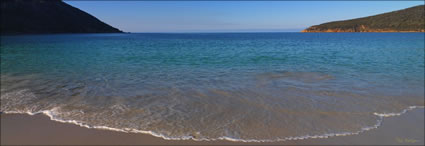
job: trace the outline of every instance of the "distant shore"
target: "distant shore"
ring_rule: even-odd
[[[16,144],[25,145],[33,144],[40,145],[76,145],[80,144],[89,145],[114,145],[118,144],[133,145],[140,145],[144,144],[153,145],[216,145],[239,145],[243,144],[250,145],[257,145],[261,144],[268,145],[278,145],[287,144],[292,145],[301,144],[354,144],[369,144],[374,145],[378,144],[415,145],[424,145],[424,108],[410,111],[400,116],[385,118],[381,126],[377,129],[365,132],[358,135],[333,137],[325,139],[313,139],[266,143],[251,143],[224,141],[203,141],[183,140],[177,141],[164,139],[145,134],[140,134],[117,132],[105,130],[90,129],[77,126],[77,125],[61,123],[52,121],[46,116],[40,114],[32,116],[21,114],[1,114],[1,145],[14,145]]]
[[[301,32],[425,32],[424,23],[424,4],[416,6],[400,10],[371,16],[354,19],[338,21],[329,22],[318,25],[311,26]]]
[[[333,33],[340,32],[353,32],[358,33],[367,32],[371,32],[386,33],[390,32],[399,33],[414,33],[425,32],[425,30],[413,31],[406,31],[390,30],[368,30],[363,31],[349,30],[332,29],[320,30],[314,30],[307,29],[300,31],[304,33],[308,33],[325,32],[329,32]]]

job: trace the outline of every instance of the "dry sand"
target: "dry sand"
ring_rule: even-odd
[[[90,129],[71,124],[68,124],[51,121],[46,115],[36,115],[32,116],[21,114],[1,114],[1,145],[13,145],[17,144],[22,145],[171,145],[242,145],[258,145],[262,144],[267,145],[317,145],[321,144],[326,145],[340,145],[344,144],[355,145],[362,144],[373,145],[377,145],[381,144],[386,145],[392,144],[399,145],[424,145],[424,109],[416,109],[400,116],[385,118],[382,124],[379,128],[362,133],[358,135],[333,137],[325,139],[314,139],[290,141],[270,143],[250,143],[223,141],[202,141],[184,140],[178,141],[170,140],[166,140],[145,134],[139,134],[118,132],[105,130]]]

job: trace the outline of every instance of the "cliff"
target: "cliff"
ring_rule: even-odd
[[[401,10],[391,12],[362,18],[340,21],[331,22],[318,25],[312,26],[302,31],[303,32],[425,32],[425,20],[424,5],[419,5],[421,6],[417,6]]]
[[[101,21],[89,14],[65,3],[60,0],[1,0],[1,34],[27,34],[50,33],[120,33],[121,31]]]

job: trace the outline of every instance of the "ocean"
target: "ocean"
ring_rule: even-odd
[[[75,124],[85,127],[135,133],[146,133],[166,139],[183,140],[187,139],[202,140],[225,140],[251,142],[266,142],[353,135],[377,128],[387,117],[400,115],[412,109],[424,107],[424,33],[138,33],[124,34],[65,34],[1,36],[1,113],[11,113],[44,114],[56,121]]]

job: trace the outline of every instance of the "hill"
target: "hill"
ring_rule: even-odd
[[[331,22],[318,25],[312,26],[302,31],[303,32],[425,32],[425,22],[424,15],[425,17],[424,9],[424,5],[419,5],[421,6],[417,6],[401,10],[391,12],[362,18],[340,21]]]
[[[121,31],[99,20],[93,16],[87,13],[69,5],[60,0],[1,0],[1,34],[27,34],[50,33],[120,33]]]

